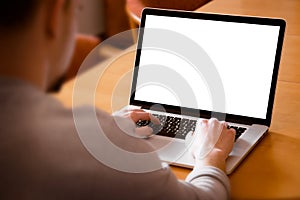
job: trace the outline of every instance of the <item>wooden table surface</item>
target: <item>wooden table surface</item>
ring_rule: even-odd
[[[298,21],[300,18],[300,0],[294,0],[215,0],[197,10],[200,12],[210,12],[232,14],[274,17],[284,18],[287,22],[287,28],[280,68],[278,84],[276,91],[275,102],[271,126],[268,134],[247,157],[237,169],[230,176],[230,180],[232,187],[232,199],[300,199],[300,86],[300,40],[300,24]],[[95,106],[109,112],[115,111],[128,103],[129,91],[135,54],[134,47],[133,47],[114,58],[102,64],[100,64],[83,74],[77,79],[83,82],[89,82],[89,77],[101,74],[95,93]],[[74,80],[66,83],[58,94],[54,95],[59,99],[67,106],[72,106],[72,99]],[[183,168],[171,167],[178,178],[184,179],[190,170]],[[89,92],[89,83],[81,88],[82,96],[81,103],[85,104],[85,92]]]

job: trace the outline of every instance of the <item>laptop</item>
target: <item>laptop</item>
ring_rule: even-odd
[[[144,109],[160,119],[162,125],[155,125],[146,121],[139,121],[136,126],[143,126],[147,125],[153,128],[154,135],[148,139],[157,150],[160,159],[172,165],[194,168],[194,160],[188,149],[186,138],[192,131],[198,131],[201,120],[213,117],[225,121],[237,131],[234,147],[226,162],[226,171],[229,175],[235,169],[258,142],[268,131],[271,121],[275,93],[285,28],[286,24],[283,19],[227,15],[147,8],[143,10],[140,26],[130,100],[130,104],[122,109]]]

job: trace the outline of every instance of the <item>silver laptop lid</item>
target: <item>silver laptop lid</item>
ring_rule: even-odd
[[[203,117],[216,117],[226,121],[247,124],[257,124],[270,125],[279,65],[285,27],[285,21],[281,19],[272,19],[264,18],[201,13],[153,9],[146,8],[143,12],[139,36],[131,94],[130,104],[141,106],[146,109],[155,109],[160,108],[167,112]]]

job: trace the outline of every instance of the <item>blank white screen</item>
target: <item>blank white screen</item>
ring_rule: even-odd
[[[205,20],[159,16],[147,15],[145,26],[145,31],[149,28],[162,29],[171,30],[184,35],[200,45],[206,52],[212,60],[222,80],[225,94],[225,112],[231,114],[265,119],[266,117],[270,89],[279,32],[279,26],[273,26]],[[200,76],[196,76],[188,66],[189,64],[175,55],[169,54],[165,52],[157,50],[142,50],[140,61],[140,68],[150,64],[158,64],[170,67],[182,75],[189,83],[198,102],[196,109],[200,109],[219,112],[221,110],[213,110],[211,96],[205,82]],[[136,100],[179,106],[191,108],[191,105],[184,105],[174,93],[170,92],[163,93],[163,89],[159,90],[157,85],[144,87],[140,85],[140,78],[148,74],[139,74],[137,81],[137,88],[135,96]],[[164,38],[155,38],[158,40],[164,40]],[[173,78],[166,75],[165,78]],[[143,37],[147,37],[146,33]],[[142,69],[139,73],[143,73]]]

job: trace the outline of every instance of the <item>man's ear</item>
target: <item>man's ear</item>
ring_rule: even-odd
[[[58,33],[61,21],[62,13],[64,8],[64,4],[65,0],[50,0],[48,8],[49,8],[47,16],[46,27],[47,34],[51,37],[56,37]]]

